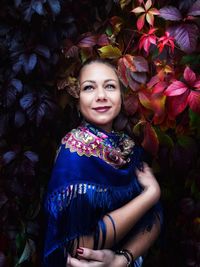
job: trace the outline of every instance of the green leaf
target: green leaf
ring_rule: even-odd
[[[174,145],[172,138],[164,132],[162,131],[158,128],[155,129],[158,137],[159,141],[160,144],[166,146],[170,148],[172,148]]]
[[[112,59],[121,57],[122,55],[122,53],[118,47],[115,47],[111,45],[108,45],[103,47],[99,49],[98,49],[100,53],[100,57],[103,58],[108,58]]]
[[[179,135],[178,138],[178,144],[184,148],[189,149],[192,147],[196,146],[195,142],[193,138],[189,136]]]
[[[30,258],[33,254],[34,252],[35,254],[36,249],[34,241],[30,239],[29,238],[26,242],[24,249],[16,265],[15,265],[16,267],[20,264],[29,259],[30,259]]]
[[[189,112],[190,124],[191,128],[199,128],[200,126],[200,118],[199,114],[196,113],[191,110],[189,110]]]
[[[183,56],[180,62],[180,64],[185,65],[191,64],[194,65],[199,65],[200,63],[200,56],[199,54],[195,55],[195,54],[193,55],[187,55]]]

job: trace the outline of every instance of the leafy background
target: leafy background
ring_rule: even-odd
[[[51,170],[56,147],[61,137],[71,127],[67,115],[73,112],[69,94],[73,95],[76,84],[75,74],[81,63],[87,59],[97,57],[108,58],[114,62],[118,68],[120,78],[125,87],[125,111],[135,135],[140,138],[142,146],[152,155],[152,165],[161,186],[165,220],[165,225],[161,240],[147,255],[145,266],[188,266],[195,267],[200,266],[200,141],[200,46],[199,42],[200,18],[200,0],[186,0],[178,1],[162,0],[158,1],[124,0],[93,1],[89,0],[75,1],[65,0],[2,0],[0,11],[0,85],[0,151],[1,155],[0,166],[0,267],[21,266],[41,266],[41,260],[44,228],[45,228],[42,206],[44,194]],[[120,124],[125,125],[128,121],[122,117]]]

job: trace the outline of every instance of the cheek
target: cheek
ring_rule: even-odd
[[[78,106],[80,110],[84,110],[88,105],[88,102],[87,97],[85,97],[81,95],[80,96]]]

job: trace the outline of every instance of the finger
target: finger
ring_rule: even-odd
[[[67,261],[66,267],[87,267],[88,266],[86,262],[82,262],[81,264],[80,260],[77,259],[70,256],[68,256]]]
[[[88,260],[92,260],[102,262],[105,258],[105,254],[107,253],[108,255],[109,251],[110,250],[94,250],[87,248],[80,248],[84,251],[83,252],[80,256]]]

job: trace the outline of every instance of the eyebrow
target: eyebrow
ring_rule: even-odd
[[[79,85],[81,85],[87,82],[95,84],[96,82],[93,80],[87,80],[83,82]],[[112,81],[117,82],[117,80],[113,79],[107,79],[103,82],[106,83]]]

